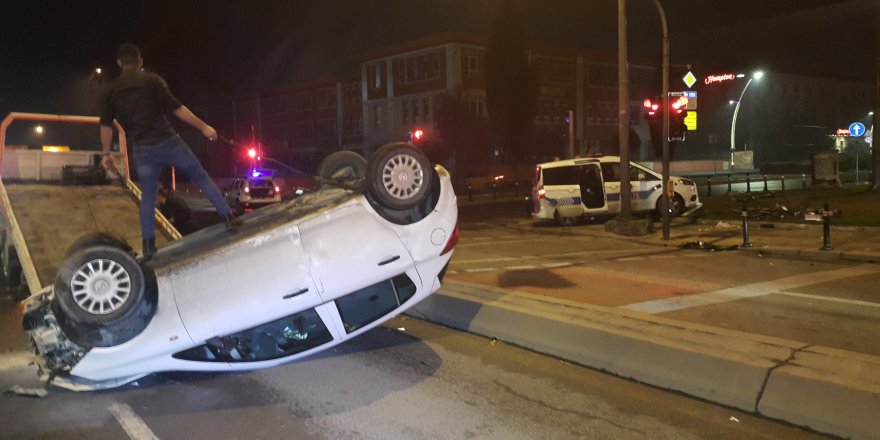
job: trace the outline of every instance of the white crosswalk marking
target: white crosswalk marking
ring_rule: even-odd
[[[159,440],[140,417],[133,411],[131,407],[126,404],[118,403],[112,405],[108,408],[128,435],[133,440]]]
[[[630,310],[654,314],[719,303],[771,294],[789,294],[783,291],[819,283],[880,272],[880,268],[875,265],[862,265],[833,270],[791,276],[769,281],[750,284],[698,294],[661,299],[631,304],[621,307]],[[827,297],[822,297],[828,301]]]

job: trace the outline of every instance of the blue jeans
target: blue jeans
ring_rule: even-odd
[[[172,166],[181,171],[193,182],[197,184],[204,194],[215,207],[219,215],[224,216],[231,213],[231,209],[214,181],[210,178],[188,146],[178,134],[155,145],[139,145],[132,148],[142,196],[140,207],[140,220],[142,232],[142,239],[155,239],[155,213],[158,184],[163,166]]]

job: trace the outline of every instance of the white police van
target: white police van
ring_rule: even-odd
[[[612,214],[620,212],[620,159],[616,156],[596,156],[590,157],[541,163],[536,166],[532,191],[533,209],[532,216],[538,219],[553,220],[562,225],[572,225],[585,216]],[[662,176],[641,164],[630,160],[629,172],[632,200],[631,208],[633,212],[661,212]],[[671,186],[674,191],[671,200],[671,211],[674,216],[687,215],[701,207],[695,182],[685,178],[670,176]]]

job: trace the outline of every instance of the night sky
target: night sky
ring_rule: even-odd
[[[237,94],[352,71],[352,54],[376,47],[450,30],[488,34],[498,0],[426,0],[222,1],[78,2],[5,0],[0,38],[0,113],[19,111],[49,113],[92,114],[96,113],[95,67],[102,67],[109,76],[116,76],[115,51],[119,44],[131,41],[142,48],[148,68],[165,76],[175,94],[192,107],[226,99]],[[867,80],[873,79],[876,36],[871,17],[877,0],[699,0],[663,0],[671,26],[673,62],[693,64],[707,73],[716,68],[739,69],[757,68]],[[519,0],[529,41],[616,52],[616,0]],[[630,53],[659,58],[659,21],[651,0],[628,0]]]

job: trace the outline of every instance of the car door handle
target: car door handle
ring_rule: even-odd
[[[401,257],[399,255],[395,255],[395,256],[389,258],[377,264],[380,266],[386,265],[393,262],[398,260]]]
[[[302,288],[302,289],[289,293],[283,296],[283,299],[289,299],[300,295],[305,293],[309,291],[309,289],[307,288]]]

